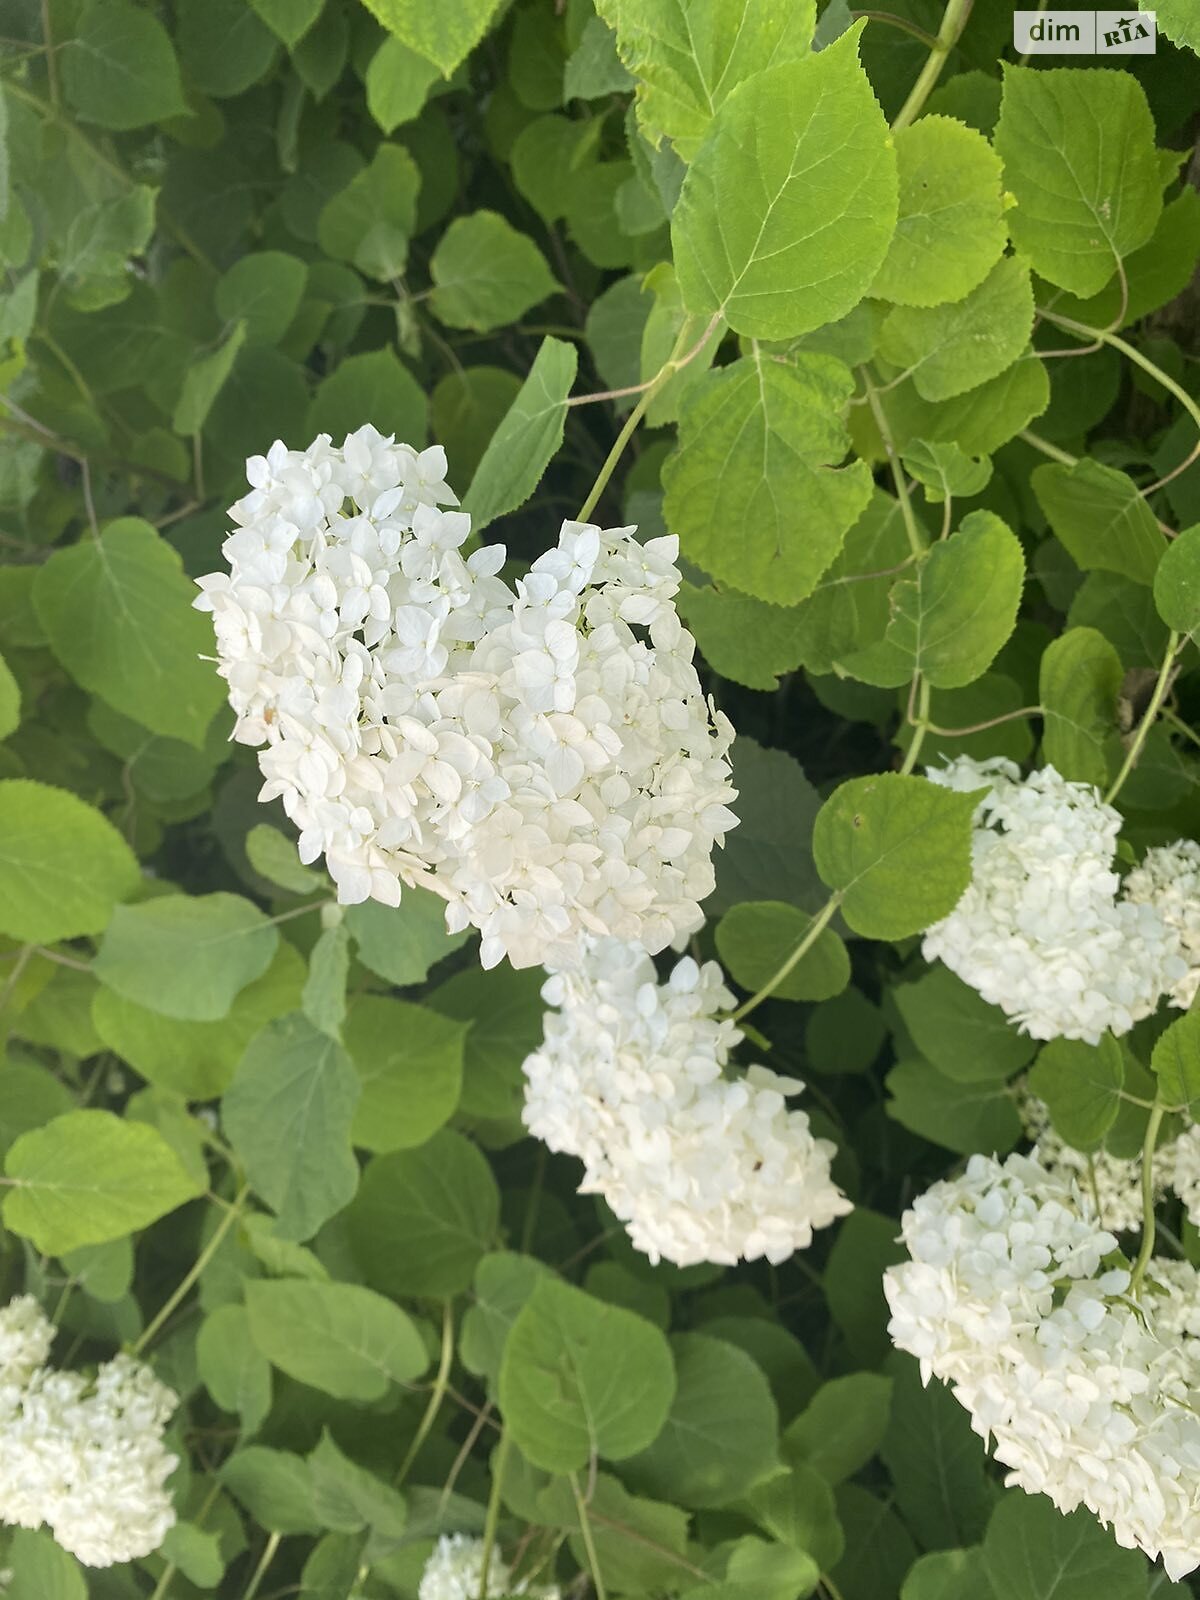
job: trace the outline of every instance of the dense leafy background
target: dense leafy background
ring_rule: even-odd
[[[1197,28],[1186,0],[1161,6],[1158,55],[1086,71],[1011,62],[1008,6],[980,3],[929,100],[907,104],[929,43],[887,20],[852,29],[846,8],[803,0],[434,0],[4,0],[0,129],[0,738],[0,1142],[6,1153],[1,1299],[30,1287],[61,1323],[58,1359],[81,1365],[141,1339],[185,1401],[173,1429],[181,1522],[159,1557],[87,1575],[39,1534],[11,1541],[18,1600],[240,1597],[266,1554],[260,1595],[410,1600],[436,1532],[482,1528],[504,1420],[499,1532],[506,1555],[588,1594],[580,1499],[607,1594],[750,1600],[1060,1600],[1184,1595],[1080,1514],[1004,1490],[954,1400],[888,1351],[880,1282],[906,1201],[971,1150],[1009,1150],[1021,1136],[1009,1086],[1036,1050],[945,969],[926,969],[914,937],[966,882],[967,806],[888,771],[918,736],[922,756],[1007,754],[1105,785],[1118,772],[1169,649],[1200,629],[1197,427]],[[843,914],[756,1020],[777,1068],[799,1072],[856,1211],[783,1267],[652,1269],[519,1124],[521,1059],[541,1035],[537,974],[482,970],[429,900],[332,912],[325,874],[301,867],[231,726],[189,579],[214,569],[247,454],[362,424],[444,446],[475,523],[523,565],[579,510],[635,397],[568,407],[567,398],[659,379],[596,515],[679,535],[688,574],[680,605],[702,648],[706,686],[736,723],[741,824],[724,853],[703,943],[752,991],[838,888]],[[1120,798],[1134,846],[1198,833],[1200,675],[1190,642]],[[1069,1092],[1104,1075],[1083,1046],[1037,1066],[1067,1138],[1134,1151],[1138,1117]],[[1160,1024],[1141,1025],[1106,1080],[1142,1084]],[[918,33],[940,27],[934,0],[896,0]]]

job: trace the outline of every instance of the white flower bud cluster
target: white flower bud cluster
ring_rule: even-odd
[[[1200,1416],[1193,1404],[1200,1377],[1200,1278],[1188,1263],[1153,1260],[1134,1301],[1126,1268],[1109,1264],[1118,1241],[1093,1215],[1087,1195],[1064,1175],[1050,1175],[1037,1161],[1015,1154],[1003,1162],[976,1155],[960,1178],[935,1184],[902,1218],[902,1237],[911,1259],[886,1271],[884,1283],[894,1344],[918,1358],[925,1381],[932,1375],[949,1384],[981,1436],[995,1440],[995,1456],[1010,1469],[1007,1483],[1049,1496],[1064,1514],[1083,1504],[1111,1529],[1119,1543],[1161,1558],[1171,1578],[1180,1578],[1200,1565]]]
[[[1114,865],[1121,817],[1090,785],[1066,781],[1049,765],[1022,780],[1017,767],[1003,758],[980,762],[961,756],[944,769],[926,771],[930,780],[961,792],[986,789],[977,809],[972,844],[972,880],[953,911],[927,931],[922,949],[927,960],[939,959],[1034,1038],[1079,1038],[1095,1044],[1106,1030],[1120,1036],[1154,1010],[1161,996],[1175,987],[1188,971],[1178,935],[1155,904],[1124,896]]]
[[[234,737],[261,746],[264,800],[279,797],[299,829],[302,860],[324,856],[342,902],[399,903],[402,883],[429,887],[447,899],[450,929],[480,928],[482,964],[563,965],[583,934],[613,935],[658,951],[702,923],[698,903],[713,889],[712,848],[733,824],[727,753],[734,730],[706,704],[673,598],[680,582],[674,538],[636,542],[633,530],[564,523],[557,547],[540,557],[513,593],[499,577],[505,549],[488,545],[463,558],[470,523],[444,480],[447,460],[439,447],[418,453],[367,426],[348,436],[340,450],[324,434],[302,453],[277,444],[247,464],[252,491],[230,510],[238,528],[223,546],[231,571],[202,578],[198,607],[213,613],[220,663],[238,719]]]
[[[164,1485],[178,1461],[162,1447],[162,1433],[179,1400],[145,1366],[122,1354],[100,1367],[94,1381],[74,1372],[58,1372],[45,1366],[54,1330],[30,1296],[14,1300],[0,1312],[0,1518],[27,1529],[46,1525],[57,1542],[87,1566],[102,1567],[144,1556],[157,1549],[176,1518]]]
[[[1169,846],[1153,847],[1147,851],[1142,864],[1127,875],[1124,886],[1125,897],[1133,903],[1151,905],[1179,938],[1186,971],[1168,991],[1169,1004],[1185,1010],[1190,1008],[1200,987],[1200,844],[1193,840],[1180,840]]]
[[[633,1244],[656,1262],[735,1264],[739,1259],[781,1261],[852,1207],[830,1179],[831,1142],[813,1137],[807,1114],[786,1104],[804,1085],[755,1065],[733,1080],[725,1076],[731,1050],[743,1036],[733,1023],[716,1014],[734,1003],[718,964],[681,959],[662,985],[646,952],[616,939],[590,942],[579,964],[549,977],[542,996],[558,1010],[546,1013],[543,1047],[526,1059],[525,1124],[553,1150],[578,1156],[586,1168],[580,1192],[598,1192],[627,1227]]]
[[[442,1535],[423,1570],[418,1589],[418,1600],[481,1600],[484,1541],[465,1534]],[[494,1549],[489,1562],[487,1585],[487,1600],[500,1600],[512,1596],[530,1596],[530,1600],[561,1600],[558,1586],[530,1588],[524,1580],[513,1585],[510,1569]]]

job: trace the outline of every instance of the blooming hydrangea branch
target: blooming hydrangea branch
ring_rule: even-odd
[[[734,823],[728,759],[733,729],[704,699],[693,661],[694,643],[675,612],[677,542],[571,523],[512,592],[498,575],[506,554],[498,545],[462,555],[470,524],[445,481],[446,459],[440,447],[418,452],[366,426],[335,448],[324,434],[302,453],[279,444],[247,464],[252,491],[230,510],[238,528],[224,544],[230,571],[202,578],[197,606],[213,613],[220,662],[243,743],[262,745],[263,799],[278,797],[299,829],[302,859],[324,856],[341,901],[399,903],[402,884],[427,886],[445,898],[450,929],[480,928],[482,964],[565,965],[584,935],[613,935],[657,952],[702,924],[699,902],[713,889],[712,849]]]
[[[1087,1194],[1065,1175],[1050,1174],[1036,1161],[1014,1154],[1004,1162],[973,1156],[962,1177],[937,1184],[918,1199],[902,1220],[902,1237],[911,1259],[884,1274],[892,1340],[920,1360],[923,1377],[946,1381],[984,1439],[993,1438],[996,1457],[1009,1468],[1008,1483],[1049,1496],[1062,1513],[1084,1505],[1112,1530],[1119,1543],[1160,1558],[1174,1580],[1200,1566],[1200,1416],[1193,1404],[1200,1377],[1200,1278],[1190,1263],[1151,1259],[1135,1300],[1130,1297],[1130,1272],[1111,1263],[1117,1240],[1092,1213]]]
[[[423,1570],[418,1589],[418,1600],[489,1600],[493,1597],[530,1596],[532,1600],[559,1600],[560,1592],[557,1586],[530,1588],[525,1580],[513,1582],[511,1570],[495,1552],[491,1552],[488,1569],[486,1596],[482,1594],[485,1541],[465,1534],[442,1535]]]
[[[813,1136],[807,1115],[786,1103],[804,1085],[754,1065],[741,1078],[726,1078],[730,1052],[742,1037],[733,1022],[718,1015],[734,1003],[717,963],[681,959],[662,985],[646,952],[614,938],[589,943],[579,964],[548,979],[542,994],[550,1005],[542,1048],[526,1059],[525,1125],[552,1149],[578,1156],[586,1166],[581,1191],[599,1193],[627,1226],[633,1243],[654,1261],[734,1263],[763,1256],[775,1263],[811,1242],[812,1234],[852,1208],[829,1177],[834,1145]]]
[[[1141,892],[1124,892],[1114,867],[1121,817],[1090,785],[1067,781],[1049,766],[1022,780],[1015,764],[1001,758],[980,762],[961,756],[944,769],[928,769],[929,780],[962,792],[985,789],[976,813],[972,847],[972,880],[953,912],[926,931],[923,948],[927,960],[939,959],[1034,1038],[1068,1037],[1096,1043],[1106,1029],[1119,1036],[1153,1011],[1163,993],[1182,993],[1190,970],[1181,945],[1182,909],[1169,910],[1160,875],[1151,872]],[[1191,911],[1200,929],[1199,902]]]
[[[101,1366],[94,1380],[73,1372],[59,1372],[45,1366],[54,1330],[31,1296],[14,1300],[0,1312],[0,1514],[6,1522],[31,1529],[46,1525],[57,1542],[87,1566],[102,1567],[144,1556],[157,1549],[176,1518],[164,1484],[178,1462],[162,1445],[162,1433],[179,1399],[143,1365],[122,1354]]]

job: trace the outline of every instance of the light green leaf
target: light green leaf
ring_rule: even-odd
[[[6,1600],[88,1600],[88,1587],[76,1559],[54,1541],[49,1532],[18,1527],[11,1532],[5,1559],[12,1573],[6,1588]]]
[[[701,1508],[728,1505],[779,1468],[777,1411],[767,1381],[756,1361],[729,1343],[698,1333],[685,1333],[671,1339],[678,1382],[665,1424],[652,1445],[628,1463],[623,1475],[634,1489],[683,1506]]]
[[[915,982],[900,984],[890,992],[910,1037],[924,1056],[945,1075],[962,1083],[1007,1079],[1031,1061],[1037,1047],[1035,1042],[1010,1025],[998,1007],[989,1004],[973,989],[943,965],[934,965]]]
[[[125,0],[91,0],[83,9],[73,36],[62,49],[62,73],[67,95],[81,119],[115,130],[133,129],[184,113],[186,108],[177,60],[168,33],[150,12]]]
[[[977,797],[956,793],[920,778],[889,773],[849,780],[837,788],[816,817],[812,850],[823,881],[843,893],[841,909],[849,926],[867,937],[896,940],[921,931],[951,911],[970,881],[971,821]]]
[[[307,1461],[289,1452],[258,1446],[251,1446],[237,1451],[222,1464],[217,1474],[221,1482],[263,1528],[282,1534],[311,1534],[321,1530],[316,1513],[312,1477]]]
[[[405,887],[398,909],[370,900],[346,909],[345,921],[355,940],[358,959],[378,976],[400,987],[423,983],[432,966],[462,946],[469,934],[448,934],[445,924],[445,902],[430,890]]]
[[[221,344],[208,355],[190,365],[185,373],[183,385],[172,419],[172,427],[175,433],[186,436],[201,433],[215,401],[229,377],[238,353],[246,339],[246,323],[237,322]]]
[[[819,1473],[829,1484],[836,1484],[855,1473],[877,1453],[888,1427],[893,1380],[881,1374],[861,1372],[833,1379],[823,1384],[807,1408],[783,1433],[783,1452],[790,1463],[803,1463]]]
[[[1149,239],[1161,212],[1161,189],[1154,146],[1154,125],[1142,86],[1131,72],[1113,73],[1102,69],[1055,67],[1048,71],[1005,65],[1002,107],[994,143],[1004,163],[1005,184],[1017,200],[1008,222],[1016,247],[1027,254],[1035,271],[1050,282],[1081,296],[1096,294],[1116,272],[1118,262]]]
[[[968,1550],[941,1550],[921,1556],[911,1567],[900,1592],[900,1600],[978,1600],[984,1581],[982,1548],[975,1547]]]
[[[422,1375],[430,1361],[425,1345],[411,1319],[395,1304],[372,1291],[354,1284],[277,1279],[247,1281],[244,1290],[252,1340],[267,1359],[290,1377],[342,1400],[370,1401],[382,1399],[392,1383],[406,1383]]]
[[[344,1028],[344,1041],[363,1086],[352,1130],[355,1145],[377,1153],[422,1145],[446,1123],[457,1107],[462,1085],[464,1041],[468,1030],[465,1024],[457,1023],[427,1007],[369,994],[353,1000]]]
[[[220,278],[215,291],[215,305],[218,315],[228,322],[244,321],[248,343],[278,344],[299,308],[307,280],[307,265],[297,257],[275,249],[244,255]]]
[[[393,36],[385,39],[371,59],[366,71],[365,84],[368,110],[387,136],[399,126],[416,118],[420,113],[431,89],[441,75],[436,65],[410,48],[399,37]]]
[[[752,0],[713,0],[697,9],[683,0],[598,0],[598,14],[615,31],[620,58],[638,85],[637,109],[640,122],[654,146],[666,135],[687,161],[691,159],[721,105],[739,84],[766,68],[803,60],[809,53],[815,18],[814,0],[798,0],[783,7],[765,7]],[[568,88],[567,95],[595,91]]]
[[[422,0],[364,0],[365,5],[386,29],[401,39],[409,48],[435,63],[447,78],[482,38],[499,4],[499,0],[440,0],[438,5],[430,6]]]
[[[721,676],[755,690],[774,691],[779,685],[779,675],[793,671],[803,662],[803,623],[800,608],[777,606],[724,587],[696,586],[684,580],[676,599],[678,610],[708,664]]]
[[[889,251],[871,287],[871,296],[905,306],[929,306],[960,300],[982,282],[1004,250],[1007,238],[1002,191],[1002,164],[985,137],[951,117],[928,115],[895,134],[895,147],[899,176],[899,218]]]
[[[1051,462],[1035,468],[1030,478],[1031,486],[1054,531],[1075,562],[1082,570],[1101,569],[1116,572],[1142,584],[1153,584],[1158,563],[1169,547],[1156,519],[1134,482],[1124,473],[1086,457],[1069,466]]]
[[[66,234],[58,265],[60,277],[70,291],[72,302],[85,310],[122,300],[132,287],[128,258],[144,251],[154,231],[156,190],[138,183],[117,198],[82,208],[72,219]],[[115,279],[112,284],[90,280]]]
[[[221,1305],[204,1319],[196,1338],[196,1358],[198,1375],[217,1406],[223,1410],[240,1417],[244,1435],[253,1435],[270,1411],[273,1384],[270,1363],[258,1349],[251,1336],[248,1314],[244,1304]]]
[[[314,1027],[334,1038],[340,1038],[347,1005],[346,989],[350,965],[350,936],[343,920],[323,929],[310,953],[308,975],[302,992],[301,1009]]]
[[[992,466],[989,457],[973,458],[967,455],[954,442],[931,442],[914,438],[902,450],[903,466],[923,485],[926,500],[931,503],[942,503],[948,498],[971,498],[985,488],[992,476]]]
[[[852,676],[883,687],[906,685],[919,670],[934,688],[956,688],[971,683],[986,671],[1013,631],[1024,585],[1024,559],[1020,542],[1003,521],[987,510],[969,513],[956,533],[934,545],[917,568],[915,579],[905,575],[895,581],[890,600],[892,616],[882,641],[843,658],[842,665]]]
[[[1200,55],[1200,19],[1194,11],[1190,0],[1158,0],[1156,15],[1158,29],[1177,45],[1189,47],[1196,53]]]
[[[462,504],[471,517],[474,531],[480,534],[492,521],[522,505],[536,489],[549,462],[562,443],[567,408],[566,401],[577,372],[577,357],[574,345],[549,337],[542,340],[536,359],[520,391],[485,452]]]
[[[499,1404],[506,1423],[523,1454],[534,1464],[557,1474],[582,1469],[593,1456],[622,1461],[644,1449],[659,1435],[675,1392],[674,1366],[667,1340],[659,1329],[633,1313],[600,1301],[549,1275],[538,1280],[508,1334],[499,1375]]]
[[[1155,572],[1153,589],[1156,609],[1168,627],[1179,633],[1194,636],[1200,632],[1200,524],[1183,530],[1167,547]]]
[[[563,100],[567,101],[574,98],[593,99],[616,93],[622,93],[634,87],[635,79],[620,60],[617,37],[611,27],[598,15],[587,19],[578,43],[565,64],[563,82]]]
[[[115,1304],[129,1291],[134,1275],[134,1252],[131,1238],[127,1235],[101,1244],[85,1245],[62,1256],[62,1265],[75,1283],[91,1298],[105,1304]],[[199,1177],[207,1183],[207,1169]]]
[[[629,1595],[671,1593],[686,1570],[688,1539],[688,1517],[679,1507],[631,1495],[614,1477],[599,1471],[589,1503],[590,1536],[600,1574],[610,1592]],[[577,1506],[566,1482],[560,1479],[550,1483],[537,1500],[538,1516],[570,1530],[569,1547],[582,1572],[589,1566],[588,1548],[582,1536]]]
[[[224,1133],[244,1166],[248,1181],[277,1214],[279,1237],[298,1241],[306,1239],[353,1198],[360,1176],[351,1146],[350,1131],[360,1091],[354,1067],[339,1044],[313,1029],[305,1018],[294,1013],[270,1024],[251,1042],[221,1103]]]
[[[1044,1045],[1028,1078],[1029,1091],[1045,1102],[1055,1129],[1065,1143],[1081,1151],[1098,1148],[1119,1114],[1125,1077],[1122,1048],[1111,1034],[1103,1035],[1097,1047],[1077,1039],[1057,1038]]]
[[[1071,627],[1045,649],[1040,665],[1039,698],[1044,717],[1043,750],[1045,759],[1067,779],[1106,786],[1109,767],[1107,748],[1116,731],[1116,707],[1123,676],[1120,661],[1110,642],[1092,628]]]
[[[1023,1133],[1012,1097],[1002,1079],[975,1080],[952,1079],[924,1060],[910,1059],[899,1062],[888,1074],[886,1084],[891,1098],[887,1104],[887,1114],[910,1131],[942,1147],[966,1155],[983,1150],[1002,1154],[1013,1148]]]
[[[1112,1535],[1083,1506],[1064,1516],[1046,1496],[1010,1492],[1000,1500],[989,1522],[983,1545],[983,1567],[996,1600],[1092,1600],[1099,1593],[1107,1600],[1146,1600],[1146,1560],[1138,1551],[1119,1548]]]
[[[322,10],[323,0],[250,0],[251,7],[290,51],[315,23]]]
[[[404,1500],[394,1488],[344,1455],[326,1430],[308,1458],[317,1512],[323,1526],[349,1533],[369,1526],[385,1538],[394,1539],[403,1535],[407,1510]],[[359,1562],[355,1561],[350,1573],[357,1575]]]
[[[420,171],[412,157],[400,144],[380,143],[371,164],[351,179],[348,185],[327,202],[319,217],[318,238],[322,249],[334,259],[357,263],[359,251],[374,229],[382,225],[392,229],[405,241],[413,232],[416,219],[416,203],[421,181]],[[403,271],[404,259],[402,254],[395,271]]]
[[[1193,1120],[1200,1097],[1200,1010],[1191,1010],[1170,1025],[1158,1039],[1151,1058],[1151,1065],[1158,1080],[1161,1098],[1168,1105],[1186,1107]]]
[[[767,69],[736,88],[717,114],[688,171],[671,223],[675,260],[685,305],[696,314],[722,314],[735,331],[756,339],[791,338],[841,317],[863,298],[888,251],[897,215],[896,157],[884,118],[857,56],[861,23],[818,55]]]
[[[186,1579],[200,1588],[213,1589],[219,1583],[225,1569],[218,1534],[201,1529],[193,1523],[176,1522],[168,1531],[158,1549],[165,1560],[177,1567]]]
[[[208,727],[225,697],[225,685],[201,654],[213,655],[212,623],[189,607],[196,591],[184,572],[179,554],[150,524],[134,517],[111,522],[98,536],[54,552],[38,572],[33,591],[34,606],[56,656],[78,684],[151,731],[201,747]]]
[[[949,399],[996,377],[1014,363],[1028,344],[1034,318],[1034,303],[1028,265],[1018,256],[1001,258],[977,287],[952,304],[924,307],[896,306],[884,321],[879,337],[879,353],[896,367],[911,371],[916,390],[925,400],[936,402]]]
[[[745,593],[778,604],[790,604],[808,595],[839,552],[846,533],[864,510],[872,491],[870,471],[863,461],[841,469],[831,464],[845,456],[848,440],[838,415],[851,394],[850,372],[832,357],[804,355],[784,364],[759,356],[738,361],[706,376],[683,412],[679,448],[664,468],[664,513],[669,527],[680,539],[683,553],[715,578]],[[798,503],[806,507],[803,520],[793,515]]]
[[[811,918],[795,906],[775,901],[745,902],[729,910],[717,925],[715,937],[718,953],[729,974],[743,988],[753,993],[769,981],[792,949],[796,948],[810,928]],[[850,962],[843,942],[830,928],[824,929],[813,946],[773,991],[775,999],[821,1001],[841,992],[850,980]]]
[[[273,884],[294,894],[310,893],[325,886],[326,880],[322,873],[303,866],[298,857],[295,841],[270,824],[260,823],[252,827],[245,836],[246,854],[254,871]]]
[[[744,1535],[735,1542],[729,1556],[724,1578],[710,1593],[714,1600],[805,1600],[818,1588],[821,1571],[811,1555],[788,1544],[767,1542],[753,1535]]]
[[[485,331],[520,320],[529,309],[556,291],[557,285],[540,250],[528,236],[517,231],[506,219],[493,211],[483,210],[455,219],[442,236],[429,264],[434,286],[429,302],[434,315],[447,326]]]
[[[947,401],[931,402],[921,398],[911,378],[889,393],[886,402],[888,419],[896,441],[903,450],[912,439],[955,442],[967,456],[991,455],[1048,408],[1051,388],[1044,364],[1027,352],[999,375]],[[869,441],[869,453],[878,456],[882,453],[874,440]],[[858,430],[865,428],[866,420],[857,420]]]
[[[0,781],[0,932],[22,942],[51,944],[59,940],[99,933],[107,924],[117,901],[132,893],[139,876],[136,859],[114,826],[99,812],[66,791],[24,779]]]
[[[368,1283],[391,1296],[449,1297],[467,1289],[479,1260],[495,1242],[499,1213],[499,1192],[487,1160],[473,1143],[460,1134],[444,1127],[422,1146],[375,1157],[367,1167],[359,1193],[346,1218],[351,1244]],[[397,1239],[405,1240],[404,1250],[394,1248]]]
[[[654,297],[642,329],[638,381],[649,382],[659,373],[678,346],[686,352],[694,351],[706,331],[704,318],[692,315],[685,309],[674,267],[670,262],[661,262],[641,279],[642,295]],[[686,365],[672,375],[654,397],[645,411],[646,425],[655,427],[679,419],[687,398],[704,380],[714,361],[723,331],[718,327]]]
[[[509,1331],[537,1283],[552,1272],[547,1265],[534,1257],[510,1251],[501,1251],[482,1256],[476,1268],[472,1288],[473,1299],[463,1318],[460,1336],[460,1356],[468,1371],[487,1380],[490,1392],[495,1392]]]
[[[187,1173],[174,1151],[155,1129],[99,1110],[75,1110],[19,1137],[7,1152],[4,1169],[11,1184],[3,1200],[4,1225],[14,1232],[30,1239],[38,1250],[56,1257],[84,1245],[102,1243],[141,1229],[203,1192],[203,1185]]]
[[[788,1471],[757,1486],[748,1497],[748,1507],[755,1521],[774,1538],[811,1554],[820,1569],[827,1572],[836,1565],[844,1550],[844,1541],[830,1484],[816,1469],[801,1462]]]
[[[238,992],[263,975],[270,965],[278,943],[278,932],[255,905],[239,896],[220,892],[202,896],[166,895],[116,909],[93,964],[94,973],[109,988],[134,1003],[182,1020],[213,1021],[227,1016]]]
[[[411,373],[389,348],[359,352],[347,357],[319,384],[307,416],[306,433],[328,432],[336,444],[369,421],[383,434],[392,434],[418,450],[424,445],[428,424],[428,404],[424,392]]]

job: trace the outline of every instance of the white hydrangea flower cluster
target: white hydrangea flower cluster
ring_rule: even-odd
[[[505,549],[491,545],[462,557],[471,522],[445,482],[446,457],[437,446],[419,453],[366,426],[335,447],[324,434],[302,453],[277,444],[247,464],[252,491],[230,510],[238,528],[223,546],[231,571],[202,578],[197,606],[213,613],[220,665],[237,716],[236,739],[262,746],[263,800],[279,797],[299,829],[302,860],[325,858],[343,904],[372,898],[397,906],[403,884],[426,886],[447,899],[450,930],[480,928],[482,965],[564,965],[583,934],[619,936],[657,952],[702,923],[699,903],[713,888],[712,850],[734,823],[727,754],[734,730],[705,702],[693,662],[694,642],[675,613],[677,540],[635,541],[633,530],[564,523],[557,547],[540,557],[513,593],[499,577]]]
[[[812,1234],[852,1208],[829,1177],[834,1145],[813,1136],[807,1114],[786,1104],[804,1085],[755,1065],[736,1080],[724,1077],[731,1050],[743,1036],[732,1022],[717,1015],[734,1004],[718,964],[681,959],[662,985],[646,952],[614,939],[590,942],[577,966],[549,977],[542,995],[557,1010],[546,1013],[543,1046],[523,1063],[526,1079],[525,1124],[553,1150],[578,1156],[586,1168],[580,1192],[598,1192],[627,1227],[632,1243],[655,1262],[664,1258],[681,1266],[705,1261],[728,1264],[764,1257],[777,1263],[811,1242]]]
[[[162,1434],[179,1398],[156,1379],[147,1367],[122,1354],[101,1366],[94,1380],[73,1372],[58,1372],[44,1365],[55,1332],[31,1296],[12,1301],[0,1314],[0,1516],[6,1522],[31,1529],[46,1525],[57,1542],[87,1566],[102,1567],[144,1556],[157,1549],[176,1518],[164,1485],[178,1461],[162,1447]]]
[[[1049,1496],[1064,1514],[1083,1504],[1111,1529],[1120,1544],[1160,1558],[1176,1580],[1200,1565],[1200,1415],[1192,1403],[1200,1380],[1200,1277],[1188,1263],[1152,1260],[1136,1300],[1130,1297],[1130,1272],[1109,1262],[1118,1242],[1093,1214],[1085,1190],[1027,1157],[1012,1154],[1004,1163],[977,1154],[961,1177],[934,1185],[903,1215],[902,1237],[911,1259],[884,1274],[892,1340],[919,1360],[925,1382],[932,1375],[949,1384],[983,1438],[994,1437],[996,1457],[1009,1468],[1008,1483]]]
[[[1185,1010],[1190,1008],[1200,987],[1200,844],[1193,840],[1180,840],[1169,846],[1153,847],[1147,851],[1142,864],[1127,875],[1124,886],[1125,897],[1133,903],[1151,905],[1178,936],[1186,970],[1168,991],[1169,1004]]]
[[[1084,1154],[1066,1143],[1053,1127],[1046,1103],[1023,1089],[1018,1091],[1017,1108],[1027,1137],[1033,1145],[1032,1156],[1050,1174],[1076,1183],[1089,1197],[1101,1225],[1115,1234],[1139,1229],[1142,1221],[1141,1160],[1116,1157],[1103,1149]],[[1171,1145],[1164,1145],[1155,1152],[1153,1167],[1156,1197],[1161,1199],[1171,1182]]]
[[[423,1570],[418,1589],[418,1600],[481,1600],[484,1541],[467,1534],[442,1535]],[[524,1579],[514,1585],[510,1569],[494,1549],[488,1567],[487,1600],[500,1600],[512,1596],[530,1596],[530,1600],[561,1600],[558,1586],[529,1588]]]
[[[1124,897],[1114,865],[1121,817],[1090,785],[1065,780],[1050,765],[1022,780],[1017,766],[1002,758],[981,762],[960,756],[944,769],[928,769],[929,780],[961,792],[987,789],[977,809],[972,844],[972,881],[952,912],[927,931],[922,949],[927,960],[939,959],[1035,1039],[1066,1037],[1096,1043],[1105,1031],[1123,1035],[1187,974],[1178,934],[1154,904]]]

